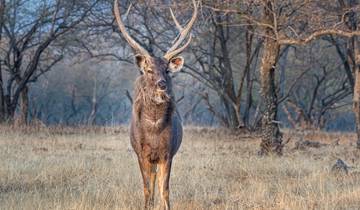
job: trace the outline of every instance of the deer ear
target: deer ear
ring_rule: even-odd
[[[138,67],[139,67],[142,72],[144,72],[144,70],[146,67],[148,62],[147,61],[147,57],[143,55],[139,54],[135,55],[135,62]]]
[[[180,71],[183,66],[184,62],[184,58],[180,56],[176,57],[175,57],[171,59],[169,64],[169,68],[171,71],[172,72],[176,72]]]

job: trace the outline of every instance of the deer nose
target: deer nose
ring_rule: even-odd
[[[159,89],[164,90],[166,90],[167,86],[166,88],[166,84],[165,80],[160,80],[160,82],[159,80],[157,84],[159,88]]]

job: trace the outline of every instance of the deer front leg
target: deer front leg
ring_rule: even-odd
[[[149,203],[149,207],[154,207],[154,199],[155,189],[156,173],[156,164],[152,164],[151,166],[150,183],[150,194]]]
[[[159,180],[158,178],[159,191],[161,199],[161,208],[159,209],[164,209],[168,210],[170,209],[169,194],[169,183],[171,167],[171,160],[167,160],[167,161],[160,163],[159,164]]]
[[[154,188],[156,176],[156,166],[155,164],[151,164],[149,161],[139,158],[139,163],[142,176],[143,177],[144,191],[145,202],[144,207],[145,209],[149,209],[153,207],[154,203]],[[155,167],[155,171],[154,169]]]

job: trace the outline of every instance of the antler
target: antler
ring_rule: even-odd
[[[173,41],[175,42],[173,45],[166,53],[164,56],[165,59],[169,60],[176,55],[180,53],[190,44],[192,37],[192,35],[189,36],[188,40],[182,47],[178,48],[180,45],[185,39],[189,33],[195,21],[197,16],[198,10],[197,4],[195,0],[193,0],[194,8],[194,12],[192,17],[188,23],[185,28],[181,27],[175,16],[170,8],[171,15],[174,21],[176,26],[180,32],[179,36]]]
[[[130,45],[136,52],[146,56],[150,57],[150,56],[149,52],[145,49],[130,36],[125,27],[124,24],[121,19],[120,11],[118,3],[118,0],[115,0],[114,5],[114,12],[117,23],[120,30],[124,37]]]

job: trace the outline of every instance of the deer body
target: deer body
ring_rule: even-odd
[[[166,209],[170,209],[169,196],[169,183],[172,160],[179,148],[182,140],[182,127],[180,117],[177,112],[172,87],[172,83],[170,74],[178,71],[183,67],[184,59],[179,54],[190,44],[191,38],[191,34],[182,48],[180,46],[186,38],[197,16],[197,3],[193,0],[195,12],[188,24],[184,27],[180,26],[171,10],[171,14],[180,32],[173,45],[163,57],[157,57],[152,55],[132,38],[128,33],[121,19],[118,2],[118,0],[115,0],[114,9],[115,17],[120,30],[124,37],[134,50],[136,52],[135,61],[142,73],[135,82],[135,87],[130,130],[130,138],[131,144],[137,156],[143,180],[145,201],[145,209],[153,206],[154,198],[154,193],[156,177],[158,176],[158,186],[161,199],[161,206]]]
[[[176,111],[174,100],[174,96],[171,87],[171,77],[164,71],[159,64],[160,68],[153,67],[152,73],[146,76],[146,73],[138,78],[135,83],[135,90],[133,107],[130,130],[130,139],[132,147],[137,155],[144,182],[145,208],[153,206],[155,182],[158,168],[158,173],[159,190],[161,198],[161,203],[166,209],[170,209],[169,198],[169,187],[170,171],[173,158],[180,146],[182,139],[182,127],[180,119]],[[165,81],[166,89],[159,92],[156,80]],[[151,61],[156,60],[165,65],[166,62],[159,59],[150,59]]]
[[[146,85],[141,75],[135,83],[135,100],[133,107],[130,130],[130,136],[131,144],[138,157],[150,162],[150,163],[155,164],[159,162],[163,162],[173,158],[180,146],[182,138],[182,127],[180,119],[177,114],[173,96],[171,96],[170,100],[160,104],[153,101],[147,96]]]

